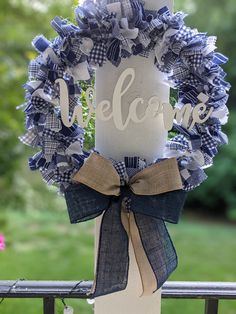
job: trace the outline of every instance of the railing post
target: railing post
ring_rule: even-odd
[[[55,314],[55,299],[52,297],[46,297],[44,299],[43,297],[43,302],[44,312],[42,313],[47,314]]]
[[[218,312],[218,304],[219,302],[218,301],[220,300],[216,299],[206,299],[205,304],[205,314],[217,314]]]

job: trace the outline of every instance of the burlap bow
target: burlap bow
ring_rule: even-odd
[[[143,295],[148,295],[160,288],[177,266],[177,256],[164,222],[177,223],[185,198],[185,193],[182,189],[182,184],[176,159],[171,158],[152,165],[140,171],[131,178],[126,186],[120,186],[120,178],[111,161],[93,152],[73,178],[77,184],[71,185],[65,192],[66,200],[71,223],[75,223],[94,218],[103,213],[101,225],[96,272],[96,276],[92,293],[94,297],[122,290],[126,288],[128,275],[129,261],[128,247],[130,238],[133,246],[143,286]],[[127,210],[126,202],[131,202]]]

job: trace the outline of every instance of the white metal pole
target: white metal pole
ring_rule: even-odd
[[[118,130],[115,125],[113,120],[105,121],[96,118],[96,149],[102,154],[107,157],[111,157],[117,160],[123,160],[123,156],[137,156],[144,157],[149,162],[162,155],[166,139],[167,139],[167,133],[164,128],[162,118],[154,121],[151,117],[140,123],[135,123],[131,121],[126,129],[122,131]],[[128,113],[129,105],[135,97],[141,97],[146,101],[153,96],[158,96],[158,99],[163,102],[169,102],[169,88],[163,82],[163,75],[154,67],[154,54],[147,59],[139,56],[132,57],[126,60],[122,61],[119,67],[115,67],[109,63],[96,70],[96,102],[97,104],[104,100],[109,100],[112,104],[112,97],[113,91],[118,79],[123,71],[128,68],[133,68],[135,71],[135,79],[131,87],[122,97],[122,110],[125,117]],[[127,289],[123,291],[100,297],[95,299],[95,314],[160,314],[161,310],[161,293],[160,289],[154,294],[150,296],[140,297],[142,290],[142,286],[132,246],[130,244],[130,263]],[[157,10],[164,6],[168,6],[172,11],[173,7],[173,0],[145,0],[145,8]],[[100,219],[96,220],[96,249],[99,235]],[[138,107],[141,113],[143,109]]]

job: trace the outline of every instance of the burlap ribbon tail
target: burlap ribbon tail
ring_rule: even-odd
[[[128,248],[130,239],[133,246],[143,288],[143,295],[149,295],[160,288],[177,266],[177,255],[164,221],[177,223],[184,203],[186,193],[182,189],[182,184],[176,159],[171,158],[152,165],[140,171],[131,178],[126,186],[120,186],[120,178],[111,161],[93,152],[73,178],[74,184],[64,191],[71,223],[75,223],[91,219],[103,214],[101,224],[96,270],[96,276],[91,294],[95,297],[107,294],[125,289],[127,285],[129,264],[129,257]],[[129,210],[126,205],[127,200],[131,201]]]

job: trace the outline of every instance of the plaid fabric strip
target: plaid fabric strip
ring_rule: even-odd
[[[211,166],[213,164],[213,160],[212,157],[205,153],[203,154],[204,156],[204,162],[205,166]]]
[[[37,113],[41,113],[46,114],[53,109],[53,105],[48,102],[47,102],[42,98],[37,96],[33,96],[25,109],[25,113],[30,114]]]
[[[175,64],[178,59],[178,56],[173,53],[172,51],[168,51],[163,57],[163,61],[165,65],[165,71],[169,73],[170,72],[171,72]]]
[[[55,175],[55,171],[51,169],[49,170],[42,170],[40,171],[43,179],[48,185],[51,185],[55,183],[56,176]]]
[[[194,76],[193,74],[189,74],[185,79],[180,85],[189,85],[195,87],[199,86],[200,85],[201,87],[202,83],[203,82],[201,82],[199,77]]]
[[[203,56],[201,52],[197,53],[196,53],[190,56],[189,56],[188,60],[189,66],[193,68],[195,71],[200,67],[202,66],[203,58]]]
[[[81,154],[75,154],[71,155],[74,156],[72,157],[76,159],[77,163],[78,163],[82,166],[86,159],[89,157],[90,153],[85,151],[84,152],[83,150]]]
[[[161,20],[157,18],[152,18],[147,27],[148,31],[149,31],[150,35],[152,35],[151,37],[155,37],[153,35],[155,34],[157,35],[163,28],[163,24]]]
[[[221,71],[219,66],[215,64],[213,64],[212,60],[210,64],[207,63],[205,66],[207,70],[206,72],[208,77],[215,77],[213,76],[218,75],[219,71]]]
[[[133,11],[132,6],[129,0],[121,0],[122,11],[123,15],[124,16],[130,19],[133,17]]]
[[[128,183],[130,177],[131,177],[141,170],[145,168],[147,165],[145,160],[139,157],[124,157],[124,161],[122,162],[118,162],[114,160],[112,160],[113,165],[120,177],[121,182],[120,180],[122,186]]]
[[[185,79],[189,74],[190,73],[188,67],[186,66],[182,63],[178,62],[173,69],[173,75],[170,77],[174,80],[181,81]]]
[[[82,57],[84,53],[82,50],[82,46],[83,47],[81,39],[76,37],[72,33],[69,37],[68,35],[64,40],[63,47],[59,52],[61,57],[68,65],[73,66],[77,65]]]
[[[26,83],[23,86],[26,91],[27,97],[28,100],[31,96],[35,91],[35,90],[39,89],[43,87],[43,82],[41,81],[30,81]]]
[[[179,41],[175,41],[170,43],[170,47],[173,53],[174,53],[178,56],[179,56],[182,50],[186,44],[186,42]]]
[[[131,177],[146,167],[146,161],[143,159],[139,157],[124,157],[124,161],[126,166],[128,176]]]
[[[64,172],[65,171],[69,169],[67,168],[71,168],[71,167],[68,162],[69,158],[64,154],[62,153],[58,153],[58,151],[55,157],[55,162],[60,172]]]
[[[178,151],[184,151],[189,150],[189,142],[184,135],[177,135],[166,143],[166,147],[171,150]]]
[[[218,145],[217,141],[209,134],[205,133],[201,135],[201,139],[202,143],[203,146],[207,146],[209,149],[213,149]]]
[[[34,155],[34,156],[29,158],[28,162],[30,170],[34,171],[44,167],[46,165],[46,161],[43,157],[43,153],[41,152],[39,152]]]
[[[58,168],[55,174],[55,182],[60,183],[60,182],[65,183],[71,183],[71,179],[73,174],[73,170],[63,171],[65,172],[60,172]]]
[[[122,48],[123,49],[124,49],[131,53],[132,51],[133,41],[127,38],[121,34],[117,37],[121,42]]]
[[[191,175],[190,176],[186,181],[184,178],[183,182],[184,190],[186,191],[190,191],[197,187],[198,186],[204,181],[207,179],[207,175],[205,173],[202,169],[198,168],[198,169],[191,171],[190,172]]]
[[[33,114],[31,114],[27,115],[25,122],[25,125],[28,130],[34,129],[36,134],[37,133],[40,136],[42,132],[42,129],[44,129],[45,122],[46,120],[46,116],[45,114],[35,113]]]
[[[146,29],[148,25],[147,21],[143,18],[144,10],[143,4],[141,1],[137,0],[132,0],[134,1],[130,1],[130,2],[132,9],[132,17],[130,20],[130,24],[134,26],[134,27],[138,27],[141,30]]]
[[[75,153],[70,156],[71,158],[72,164],[77,170],[80,169],[83,164],[85,160],[88,156],[86,156],[82,153]]]
[[[120,53],[121,53],[120,44],[120,40],[116,39],[112,39],[109,46],[107,50],[107,58],[113,65],[118,66],[120,64],[121,60]]]
[[[73,42],[71,46],[71,51],[67,56],[68,61],[73,65],[76,65],[80,60],[83,54],[83,52],[84,51],[87,51],[87,49],[83,48],[83,46],[80,41],[81,40],[75,39],[73,39],[72,42]],[[82,52],[82,48],[83,50]]]
[[[125,59],[130,57],[132,54],[133,53],[131,53],[126,50],[122,49],[121,52],[121,58]]]
[[[59,91],[58,86],[57,86],[53,83],[51,81],[47,80],[44,85],[43,89],[44,93],[50,97],[50,98],[54,99],[59,97]]]
[[[142,50],[142,52],[138,54],[141,56],[147,58],[151,55],[150,54],[149,50]]]
[[[215,36],[211,36],[206,38],[206,42],[205,46],[202,51],[204,55],[204,56],[208,56],[210,54],[217,48],[216,45],[216,38]]]
[[[49,41],[42,35],[38,35],[40,36],[36,36],[32,42],[32,44],[34,47],[39,53],[43,53],[50,45],[51,44],[50,41]]]
[[[219,131],[217,137],[215,139],[222,145],[228,144],[228,138],[226,134],[221,131]]]
[[[228,60],[228,58],[223,55],[219,53],[214,53],[213,62],[214,63],[218,65],[220,65],[225,64]]]
[[[69,137],[69,138],[73,139],[72,138],[76,140],[77,142],[78,140],[81,144],[83,143],[84,135],[84,131],[81,127],[77,126],[75,129],[75,130],[72,131]],[[89,156],[89,153],[88,154]]]
[[[52,40],[52,47],[53,49],[58,50],[59,48],[60,47],[61,47],[63,39],[61,38],[63,37],[57,36]]]
[[[140,170],[141,169],[137,168],[128,167],[127,170],[128,177],[130,177],[130,178],[139,172]]]
[[[63,78],[64,76],[65,71],[65,67],[57,64],[52,64],[51,68],[48,72],[48,79],[52,82],[56,81],[55,80],[59,78]]]
[[[81,106],[80,98],[78,97],[69,96],[69,114],[71,117],[74,111],[76,106]]]
[[[161,18],[165,21],[167,20],[168,22],[168,20],[171,15],[169,10],[167,6],[163,6],[160,10],[159,8],[158,14],[160,17]]]
[[[202,140],[201,136],[197,135],[190,135],[191,150],[194,151],[200,149],[200,148],[202,144]]]
[[[19,140],[24,144],[28,146],[34,147],[38,147],[38,146],[40,142],[40,141],[39,137],[37,133],[34,129],[29,129],[27,133],[21,136],[19,136]]]
[[[147,48],[151,41],[150,37],[143,31],[139,31],[138,37],[138,41],[141,43],[144,48]]]
[[[45,128],[42,135],[43,137],[47,137],[53,139],[56,137],[57,133],[58,132],[48,129]]]
[[[106,4],[118,3],[117,2],[117,0],[106,0]]]
[[[184,104],[191,103],[193,105],[197,104],[197,98],[199,94],[199,93],[194,87],[187,85],[183,85],[179,90],[179,100]]]
[[[70,24],[66,21],[68,20],[64,20],[59,17],[56,17],[52,20],[51,25],[58,34],[63,38],[70,34],[71,33],[78,31],[79,31],[79,28],[78,28],[72,24]]]
[[[58,132],[59,131],[60,131],[62,127],[61,122],[61,120],[60,120],[55,112],[48,114],[46,118],[45,127],[47,129]]]
[[[125,166],[128,168],[138,168],[139,166],[139,157],[124,157]]]
[[[175,35],[175,40],[180,41],[182,40],[189,41],[192,39],[193,39],[194,35],[198,34],[197,33],[197,30],[191,30],[188,26],[187,28],[184,24]]]
[[[138,167],[140,170],[145,168],[147,165],[147,163],[145,159],[144,158],[140,158],[140,156],[138,162]]]
[[[223,87],[227,90],[229,90],[230,86],[230,84],[222,79],[223,78],[217,77],[216,76],[213,80],[213,84],[216,86]]]
[[[27,115],[25,119],[25,128],[28,130],[33,129],[38,127],[36,126],[35,125],[34,118],[35,114],[29,114],[31,115]]]
[[[123,187],[128,181],[128,176],[125,164],[124,162],[117,162],[113,160],[113,165],[120,177],[120,183]]]
[[[212,147],[213,148],[206,146],[202,146],[202,148],[203,152],[208,154],[209,156],[213,158],[214,157],[217,155],[218,151],[218,150],[215,146],[214,148]]]
[[[102,42],[100,43],[95,43],[93,48],[90,53],[89,58],[90,62],[94,63],[95,64],[99,64],[97,65],[102,66],[106,61],[106,56],[107,50],[106,45]]]
[[[47,162],[51,161],[51,160],[53,156],[57,150],[59,143],[54,139],[47,137],[43,137],[42,143],[43,141],[43,146],[42,151],[45,158]]]
[[[67,80],[67,84],[68,88],[69,96],[78,96],[80,95],[82,90],[80,85],[77,81],[76,83],[72,77],[69,78],[71,79]]]
[[[46,77],[43,72],[42,74],[43,74],[40,78],[39,75],[40,77],[41,66],[38,62],[37,60],[34,60],[30,61],[28,69],[29,80],[33,80],[37,79],[37,78],[42,80],[46,79]]]
[[[214,108],[216,111],[225,106],[228,100],[229,95],[226,95],[221,98],[219,98],[215,100],[212,97],[208,103],[209,106]]]

